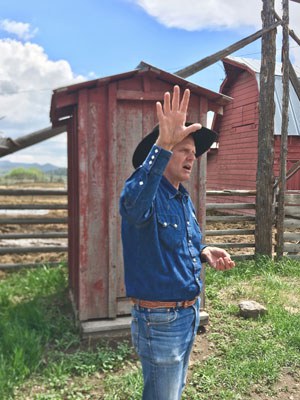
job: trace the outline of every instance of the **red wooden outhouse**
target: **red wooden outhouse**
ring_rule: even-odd
[[[131,162],[132,153],[141,138],[149,132],[157,122],[155,102],[163,99],[164,92],[173,88],[174,84],[178,84],[182,89],[189,88],[191,93],[188,119],[206,124],[208,110],[221,114],[223,106],[231,100],[227,97],[198,86],[176,76],[142,62],[135,70],[58,89],[53,92],[50,115],[53,126],[66,125],[68,136],[69,247],[68,254],[69,281],[70,291],[79,321],[83,327],[83,333],[88,335],[103,330],[121,329],[127,326],[127,320],[123,317],[130,313],[130,302],[126,297],[123,278],[123,268],[119,210],[119,197],[124,181],[134,171]],[[197,164],[188,187],[196,207],[199,219],[203,221],[205,209],[205,168],[200,169],[200,163],[206,166],[205,155]]]

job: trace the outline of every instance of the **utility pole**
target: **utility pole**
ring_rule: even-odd
[[[258,152],[257,175],[256,215],[255,232],[255,254],[260,255],[266,255],[272,257],[272,231],[274,215],[273,214],[273,187],[274,181],[273,174],[274,152],[274,124],[275,106],[274,97],[275,75],[276,43],[276,29],[262,35],[262,56],[260,74],[259,120],[258,135]],[[264,29],[274,24],[275,19],[274,0],[263,0],[262,20]]]

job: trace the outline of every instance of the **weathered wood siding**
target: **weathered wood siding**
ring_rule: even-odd
[[[219,147],[210,151],[208,155],[207,178],[207,190],[237,189],[244,190],[256,190],[256,184],[257,145],[258,111],[258,87],[255,76],[246,71],[239,73],[225,91],[227,95],[233,98],[232,102],[224,107],[224,114],[218,120],[217,126],[215,128],[219,133]],[[238,197],[232,201],[241,201]],[[216,199],[217,202],[223,199]]]
[[[288,136],[288,142],[287,147],[288,145],[287,164],[287,171],[292,168],[293,164],[300,160],[300,137],[296,136]],[[275,176],[279,176],[280,156],[280,142],[281,136],[276,135],[274,145],[274,172]],[[300,170],[287,181],[286,188],[289,190],[300,190]]]
[[[226,77],[220,89],[221,93],[233,98],[233,101],[225,106],[223,116],[219,116],[214,119],[213,127],[219,134],[219,148],[212,150],[208,153],[207,178],[207,190],[237,189],[244,190],[255,190],[256,186],[258,125],[258,114],[259,92],[256,75],[254,71],[247,67],[226,59],[224,62],[226,73]],[[291,168],[295,162],[300,160],[300,136],[288,136],[287,171]],[[280,135],[275,135],[274,140],[274,176],[279,177],[280,145]],[[300,190],[300,171],[299,171],[287,181],[287,189],[292,190]]]

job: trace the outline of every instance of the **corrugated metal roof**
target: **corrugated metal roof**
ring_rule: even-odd
[[[288,135],[293,136],[300,136],[300,101],[295,91],[293,86],[290,81],[289,90],[289,118]],[[274,97],[275,103],[275,110],[274,133],[276,136],[281,134],[282,106],[282,80],[281,63],[276,63],[275,68],[275,93]],[[260,80],[260,71],[261,61],[259,60],[239,57],[234,57],[230,56],[225,58],[232,61],[251,70],[255,73],[258,84],[259,88]],[[294,65],[294,69],[299,79],[300,79],[300,68]]]

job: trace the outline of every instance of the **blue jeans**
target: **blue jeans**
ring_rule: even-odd
[[[193,306],[186,308],[169,308],[149,309],[140,307],[136,305],[132,307],[132,322],[131,326],[132,340],[135,349],[141,361],[144,381],[143,400],[179,400],[185,385],[190,354],[200,321],[200,300],[199,298]]]

